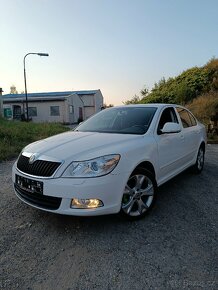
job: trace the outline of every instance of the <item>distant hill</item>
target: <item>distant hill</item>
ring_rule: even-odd
[[[201,67],[194,67],[186,70],[176,77],[165,80],[164,78],[154,85],[154,86],[149,93],[146,88],[141,91],[141,97],[135,96],[130,100],[124,103],[126,104],[135,103],[174,103],[188,106],[196,115],[205,121],[209,118],[209,114],[215,114],[218,110],[218,58],[213,58],[205,65]],[[199,116],[200,110],[201,112]]]
[[[160,102],[185,104],[191,101],[202,94],[213,92],[218,90],[218,59],[212,58],[205,66],[201,67],[195,67],[188,69],[177,76],[173,78],[169,78],[168,80],[162,79],[157,83],[155,84],[150,93],[144,96],[140,101],[142,103],[155,103]],[[141,92],[143,97],[144,90],[142,90]]]

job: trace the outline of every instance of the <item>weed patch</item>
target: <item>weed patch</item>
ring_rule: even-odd
[[[15,157],[19,154],[23,147],[32,142],[60,133],[67,131],[69,129],[60,124],[56,123],[35,123],[29,122],[29,123],[17,121],[9,121],[4,119],[0,119],[0,161],[7,160]]]

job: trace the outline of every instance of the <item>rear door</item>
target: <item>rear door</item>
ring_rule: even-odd
[[[201,132],[196,120],[192,114],[184,108],[182,107],[177,107],[176,110],[178,114],[183,128],[183,132],[185,140],[185,154],[184,159],[187,164],[192,163],[193,159],[195,159],[196,153],[197,153],[200,141]]]

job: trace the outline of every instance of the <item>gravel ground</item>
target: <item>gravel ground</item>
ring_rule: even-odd
[[[190,171],[186,171],[163,186],[159,189],[157,205],[145,219],[135,222],[126,222],[116,216],[111,216],[84,218],[51,214],[31,208],[17,199],[13,192],[11,181],[11,169],[13,162],[0,163],[0,192],[1,196],[0,207],[0,289],[44,290],[69,289],[162,289],[218,289],[218,270],[217,251],[218,217],[217,204],[218,182],[218,145],[208,145],[205,168],[201,175],[193,175]]]

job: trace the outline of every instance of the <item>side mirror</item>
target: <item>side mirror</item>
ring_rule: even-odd
[[[181,126],[177,123],[172,122],[169,122],[165,123],[165,124],[162,130],[161,131],[162,134],[177,133],[181,131]]]

